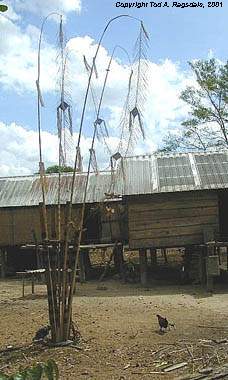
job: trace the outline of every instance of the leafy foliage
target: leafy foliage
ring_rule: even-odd
[[[3,4],[0,4],[0,12],[6,12],[8,10],[8,6]]]
[[[40,380],[44,379],[49,380],[58,380],[59,378],[59,373],[57,365],[53,360],[49,360],[45,363],[40,363],[30,368],[29,367],[22,370],[13,375],[7,375],[3,373],[0,372],[0,380]]]
[[[59,172],[59,167],[58,165],[54,165],[52,166],[51,166],[46,169],[46,173],[48,174],[57,173]],[[61,172],[72,172],[75,170],[72,167],[68,166],[61,166],[60,169]]]
[[[196,85],[193,87],[188,86],[181,94],[181,99],[189,106],[190,110],[188,119],[182,122],[182,128],[180,136],[169,134],[164,140],[164,146],[162,151],[168,151],[177,150],[181,148],[204,150],[213,147],[228,147],[228,131],[227,127],[228,117],[228,63],[222,64],[213,58],[209,60],[201,60],[188,63],[196,77]]]

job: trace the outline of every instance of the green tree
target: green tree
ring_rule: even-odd
[[[189,118],[181,123],[182,128],[179,135],[170,134],[165,137],[161,151],[174,151],[180,149],[189,149],[206,150],[211,147],[228,147],[228,131],[227,127],[228,117],[228,61],[224,65],[217,60],[212,59],[208,60],[200,60],[193,62],[188,62],[195,76],[196,80],[196,86],[189,86],[182,92],[180,98],[190,107]]]
[[[46,169],[46,173],[48,174],[57,173],[59,172],[59,167],[58,165],[54,165],[52,166],[51,166]],[[72,172],[75,170],[72,167],[68,166],[61,166],[60,169],[61,172]]]
[[[0,12],[6,12],[8,10],[8,6],[3,4],[0,4]]]

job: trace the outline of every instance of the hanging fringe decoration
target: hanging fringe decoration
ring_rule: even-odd
[[[60,152],[62,165],[66,165],[66,150],[68,150],[70,143],[68,143],[69,137],[72,137],[73,135],[72,117],[71,112],[71,107],[66,101],[62,100],[60,104],[57,108],[57,123],[58,137],[61,141],[60,146]],[[70,135],[71,136],[67,135],[66,127],[68,128]],[[64,143],[64,148],[63,146]]]
[[[61,118],[61,112],[59,107],[57,107],[57,125],[58,137],[60,140],[62,131]]]
[[[69,108],[69,104],[66,102],[64,101],[63,100],[59,106],[59,109],[60,107],[62,111],[67,111],[65,110]]]
[[[145,138],[145,133],[142,122],[141,116],[139,111],[137,107],[134,107],[134,109],[130,111],[129,118],[129,132],[132,133],[133,129],[134,122],[136,117],[137,117],[139,125],[140,130],[144,140]]]
[[[64,37],[63,28],[63,24],[62,15],[60,18],[59,34],[59,40],[60,46],[63,46],[64,42]]]
[[[98,118],[95,122],[94,124],[95,128],[98,124],[100,128],[99,129],[101,132],[102,137],[109,137],[108,129],[106,123],[104,119]],[[98,128],[96,128],[97,133],[97,137],[99,135]],[[103,129],[102,127],[104,127],[104,131]]]
[[[63,149],[62,144],[62,131],[63,133],[62,127],[62,123],[61,116],[62,118],[61,111],[60,105],[57,109],[57,123],[58,137],[60,141],[59,149],[59,153],[60,157],[59,158],[60,164],[61,166],[65,166],[66,162],[65,163],[65,158]]]
[[[72,112],[70,101],[70,96],[67,90],[67,86],[69,83],[67,76],[67,72],[68,54],[66,47],[63,26],[63,21],[62,16],[60,19],[58,41],[60,51],[58,56],[59,64],[59,70],[58,81],[60,92],[60,102],[58,106],[57,117],[57,127],[59,140],[59,152],[61,164],[65,166],[67,165],[71,165],[72,163],[74,151],[73,131]]]
[[[94,57],[93,59],[93,65],[96,78],[97,80],[98,78],[98,73],[95,61]]]
[[[91,67],[88,63],[86,59],[85,55],[83,55],[83,59],[85,67],[87,72],[90,72],[91,71]]]
[[[68,116],[69,126],[69,130],[72,137],[73,135],[73,128],[72,119],[71,108],[69,105],[68,110]]]
[[[138,134],[140,133],[144,140],[145,138],[145,132],[143,124],[143,114],[144,108],[146,101],[147,90],[148,84],[147,76],[148,72],[148,67],[147,52],[149,40],[149,35],[146,30],[142,22],[141,21],[139,33],[135,46],[134,65],[134,71],[130,75],[128,87],[129,95],[129,104],[131,104],[128,111],[128,130],[129,134],[127,148],[125,154],[126,156],[134,145],[138,138]]]
[[[120,140],[117,148],[117,152],[118,151],[122,152],[122,155],[126,155],[126,153],[128,149],[131,144],[131,134],[129,134],[129,111],[130,105],[129,105],[132,86],[132,81],[133,75],[134,73],[132,69],[131,70],[128,81],[128,90],[127,94],[122,113],[120,121],[120,129],[121,127]]]
[[[90,153],[90,155],[91,165],[95,173],[98,174],[98,168],[96,156],[95,151],[94,149],[89,149]]]
[[[132,77],[133,75],[133,70],[131,70],[131,71],[128,82],[128,92],[127,97],[128,99],[130,94],[131,88]]]
[[[78,156],[77,162],[77,166],[76,170],[77,172],[81,172],[83,171],[82,158],[81,154],[80,147],[78,147],[76,148],[77,154],[77,158]]]
[[[141,22],[141,27],[145,36],[149,42],[150,38],[148,32],[146,30],[144,25],[142,21]]]

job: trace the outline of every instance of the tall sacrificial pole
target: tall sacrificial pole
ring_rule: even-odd
[[[93,58],[91,67],[88,65],[88,81],[83,102],[82,111],[80,120],[73,172],[70,185],[70,194],[69,201],[64,206],[66,213],[64,220],[61,220],[61,166],[64,161],[62,158],[62,135],[64,127],[63,122],[65,118],[65,111],[69,112],[69,106],[66,102],[64,96],[64,79],[66,62],[65,49],[63,39],[63,33],[62,16],[55,12],[53,12],[45,18],[42,24],[39,42],[38,55],[38,74],[36,83],[37,89],[37,112],[39,143],[39,167],[42,199],[41,208],[43,240],[43,251],[45,256],[47,289],[48,294],[49,316],[53,343],[61,343],[70,341],[71,333],[71,329],[74,335],[74,330],[72,318],[72,306],[75,287],[84,220],[88,186],[91,167],[95,158],[94,146],[98,128],[101,122],[100,113],[111,63],[116,49],[115,47],[109,62],[101,93],[100,100],[96,112],[96,119],[93,125],[93,129],[89,160],[84,183],[79,221],[75,222],[73,219],[73,203],[75,198],[76,186],[76,175],[80,163],[81,167],[81,139],[89,93],[91,89],[93,73],[97,74],[96,62],[100,47],[104,37],[111,24],[115,21],[121,18],[126,18],[135,20],[140,22],[140,37],[139,42],[141,50],[142,44],[142,37],[147,34],[141,20],[127,15],[120,15],[109,20],[102,33]],[[51,15],[56,15],[60,17],[60,22],[59,37],[61,53],[61,83],[60,87],[61,95],[60,104],[57,110],[57,120],[59,144],[58,198],[57,211],[57,229],[56,240],[51,240],[49,236],[48,220],[48,216],[46,204],[46,193],[48,184],[45,175],[45,171],[42,154],[41,123],[41,108],[44,104],[41,92],[40,80],[41,62],[41,44],[43,31],[45,23]],[[139,106],[140,91],[141,61],[143,58],[139,51],[139,61],[136,73],[136,98],[133,110],[131,110],[127,116],[129,120],[130,138],[133,133],[134,118],[138,119],[140,129],[143,135],[142,123]],[[69,254],[70,245],[73,246],[73,256]],[[132,86],[129,83],[128,98]],[[130,82],[132,77],[132,71],[131,69]]]

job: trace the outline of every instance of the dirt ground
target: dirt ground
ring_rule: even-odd
[[[81,349],[70,347],[61,348],[31,347],[26,350],[0,353],[0,368],[9,373],[16,369],[50,358],[54,358],[59,366],[61,380],[78,379],[116,380],[121,379],[176,379],[179,375],[187,374],[209,365],[220,365],[224,362],[228,362],[228,343],[216,344],[211,340],[227,338],[228,328],[228,288],[216,288],[216,293],[212,295],[204,292],[200,287],[155,284],[146,290],[137,285],[121,284],[118,280],[105,282],[103,290],[97,290],[98,282],[91,282],[84,284],[78,284],[77,293],[74,299],[73,318],[78,324],[83,338],[79,345]],[[48,323],[47,299],[45,285],[37,285],[35,289],[35,296],[30,296],[31,288],[30,284],[26,288],[26,298],[21,298],[22,286],[19,280],[0,281],[0,350],[4,349],[9,345],[16,346],[29,345],[37,329]],[[158,333],[157,313],[165,316],[177,326],[164,334]],[[161,371],[169,364],[187,362],[183,368],[166,373]],[[215,328],[203,328],[198,325],[211,326]]]

